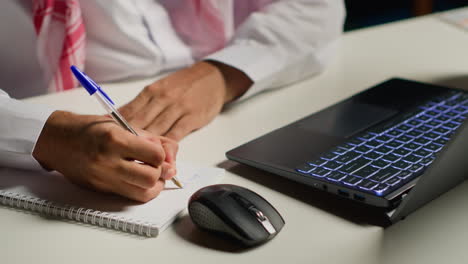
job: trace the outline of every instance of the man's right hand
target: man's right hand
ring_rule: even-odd
[[[175,176],[175,158],[177,151],[177,143],[169,139],[156,136],[140,131],[141,136],[135,136],[117,125],[109,116],[79,115],[62,111],[56,111],[48,119],[38,139],[32,156],[46,169],[55,170],[61,173],[72,182],[105,192],[112,192],[137,201],[146,202],[154,198],[163,190],[165,181]],[[139,163],[134,160],[144,162]]]

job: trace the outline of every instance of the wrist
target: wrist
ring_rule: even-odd
[[[90,118],[96,121],[96,117],[105,121],[110,119],[103,116],[90,116],[80,115],[64,111],[55,111],[48,118],[36,142],[32,155],[39,163],[42,167],[48,170],[56,170],[60,171],[61,160],[72,155],[73,150],[79,149],[80,144],[76,139],[83,131],[78,131],[87,124],[91,125]]]
[[[224,82],[224,86],[223,86],[225,90],[224,103],[227,103],[232,101],[244,94],[250,87],[254,83],[245,73],[238,69],[223,63],[216,61],[212,61],[210,60],[205,62],[215,67],[219,71],[223,78]]]
[[[57,144],[59,144],[60,139],[59,132],[63,126],[63,121],[68,119],[72,113],[61,111],[54,111],[49,117],[46,122],[38,138],[33,151],[32,156],[38,161],[41,166],[47,170],[51,170],[55,169],[52,162],[55,156],[54,154],[57,152]]]

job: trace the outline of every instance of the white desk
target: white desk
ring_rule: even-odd
[[[334,201],[327,209],[328,201],[314,190],[269,174],[243,166],[238,166],[228,170],[223,182],[241,185],[256,191],[270,201],[284,216],[286,224],[282,232],[272,241],[258,248],[243,252],[232,252],[231,247],[197,230],[186,216],[156,238],[145,238],[83,225],[50,220],[15,210],[0,208],[0,263],[7,263],[244,263],[461,263],[468,255],[468,213],[466,209],[468,184],[464,183],[401,222],[386,229],[375,226],[357,223],[343,216],[347,210]],[[229,108],[209,125],[186,138],[181,144],[179,160],[193,161],[205,166],[216,166],[221,163],[227,168],[234,164],[225,162],[225,151],[260,135],[327,106],[388,78],[396,76],[427,82],[457,84],[468,89],[468,33],[440,21],[434,17],[420,18],[352,32],[345,35],[337,56],[325,73],[317,77],[293,85],[289,88],[263,94]],[[33,98],[26,101],[47,104],[82,113],[97,113],[99,106],[80,90],[60,94]],[[116,101],[123,103],[135,96],[148,80],[142,81],[105,85]]]

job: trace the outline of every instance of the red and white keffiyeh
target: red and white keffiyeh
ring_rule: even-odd
[[[33,0],[33,19],[34,25],[37,35],[37,45],[39,62],[44,73],[45,79],[49,85],[49,92],[60,91],[71,89],[79,85],[70,70],[70,65],[75,65],[80,68],[83,68],[85,59],[85,29],[82,18],[80,6],[78,0]]]

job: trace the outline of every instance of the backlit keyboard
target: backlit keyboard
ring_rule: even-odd
[[[468,113],[468,95],[460,92],[451,92],[445,96],[438,97],[420,106],[402,120],[393,125],[368,131],[354,138],[324,154],[319,159],[306,161],[295,170],[302,174],[340,184],[366,192],[374,193],[380,196],[387,194],[417,177],[433,162],[437,154],[448,141],[453,133],[463,122],[466,118]]]

